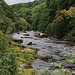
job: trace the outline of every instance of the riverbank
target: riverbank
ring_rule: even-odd
[[[17,67],[16,72],[17,70],[16,74],[19,75],[34,75],[35,71],[36,71],[31,65],[32,62],[34,62],[34,60],[40,57],[37,53],[37,49],[30,48],[24,45],[19,44],[14,42],[13,40],[17,40],[15,39],[11,38],[10,42],[8,42],[12,45],[12,49],[15,50],[13,52],[15,56],[16,60],[16,65]],[[19,40],[17,38],[18,42]]]

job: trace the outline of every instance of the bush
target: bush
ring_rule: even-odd
[[[9,38],[8,39],[5,33],[4,35],[2,31],[0,31],[0,74],[3,75],[10,75],[14,73],[15,75],[16,71],[16,56],[14,56],[14,53],[9,44],[8,40]]]

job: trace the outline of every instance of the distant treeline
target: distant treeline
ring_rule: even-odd
[[[21,31],[32,30],[30,29],[35,30],[36,30],[46,33],[46,35],[55,37],[63,39],[61,38],[64,38],[66,40],[70,40],[74,41],[75,39],[75,0],[64,0],[66,1],[62,0],[34,0],[33,2],[23,3],[15,4],[11,6],[7,5],[4,1],[5,0],[1,0],[2,3],[0,3],[0,28],[3,32],[7,32],[6,31],[9,26],[11,28],[11,32]]]
[[[25,19],[31,26],[32,29],[34,30],[38,30],[42,32],[46,33],[46,35],[55,37],[60,38],[64,38],[66,40],[70,40],[74,41],[75,39],[75,1],[73,0],[64,0],[66,1],[62,0],[46,0],[48,1],[44,0],[35,0],[35,1],[27,3],[22,3],[14,5],[11,6],[14,8],[15,12],[16,15],[17,13],[17,17],[18,16]]]

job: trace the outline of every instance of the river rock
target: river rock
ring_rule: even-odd
[[[24,41],[21,39],[13,39],[13,41],[18,43],[22,43]]]
[[[44,34],[46,33],[35,33],[34,37],[35,36],[41,38],[48,37]]]
[[[26,45],[37,45],[37,44],[30,42]]]
[[[29,34],[25,34],[22,36],[31,36]]]
[[[45,34],[46,33],[40,33],[40,37],[39,35],[40,38],[47,37]]]
[[[32,42],[30,42],[26,45],[32,45]]]

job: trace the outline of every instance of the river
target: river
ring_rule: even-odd
[[[65,41],[59,41],[58,39],[50,37],[46,38],[39,38],[35,36],[34,35],[40,32],[36,31],[38,32],[28,31],[26,33],[20,32],[18,33],[20,34],[15,33],[11,34],[12,37],[16,39],[23,39],[23,43],[20,43],[29,47],[36,48],[38,49],[38,52],[36,53],[40,54],[40,56],[47,58],[47,61],[46,61],[42,59],[37,59],[31,64],[33,68],[37,69],[36,70],[36,73],[41,72],[44,68],[48,68],[50,73],[55,69],[57,69],[57,67],[52,67],[52,65],[50,63],[59,61],[67,59],[70,57],[71,57],[75,54],[72,54],[75,52],[75,48],[74,50],[73,46],[70,46],[69,42]],[[75,64],[64,64],[65,69],[66,68],[70,68],[71,66],[75,67]],[[64,54],[67,54],[66,58],[64,57],[62,57],[60,56]],[[30,42],[34,43],[32,44],[34,45],[26,45]],[[31,36],[22,36],[25,34],[29,34]],[[21,38],[21,37],[25,37],[26,38]]]

